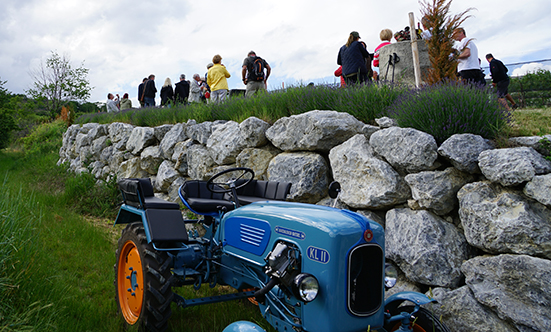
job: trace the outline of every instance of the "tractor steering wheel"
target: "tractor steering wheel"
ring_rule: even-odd
[[[251,169],[243,167],[239,167],[235,168],[231,168],[218,173],[213,176],[208,180],[206,185],[208,190],[214,193],[228,193],[243,187],[250,183],[254,178],[254,171]],[[225,181],[216,182],[220,179],[219,178],[228,173],[235,173],[235,177],[234,174],[226,175]],[[237,186],[234,184],[241,179],[245,179],[245,181]],[[249,173],[250,177],[245,176]]]

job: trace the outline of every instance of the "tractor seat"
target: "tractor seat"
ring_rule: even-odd
[[[126,178],[118,181],[118,185],[123,197],[125,204],[141,209],[179,209],[179,204],[177,203],[169,202],[154,196],[153,187],[149,178]]]
[[[276,200],[281,201],[285,200],[290,191],[292,184],[287,182],[266,181],[260,180],[252,180],[249,184],[237,190],[237,195],[241,205],[245,205],[260,201]]]
[[[211,215],[218,214],[218,211],[222,210],[229,211],[235,208],[234,203],[225,199],[223,193],[214,193],[209,190],[206,185],[207,181],[191,180],[185,182],[180,188],[180,195],[184,204],[195,213],[203,215]]]

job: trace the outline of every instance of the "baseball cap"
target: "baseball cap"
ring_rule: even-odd
[[[360,34],[356,31],[352,31],[350,34],[354,37],[357,38],[362,38],[358,35]]]

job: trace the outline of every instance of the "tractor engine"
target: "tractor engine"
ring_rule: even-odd
[[[263,271],[274,280],[278,280],[285,288],[289,292],[297,298],[305,302],[313,301],[317,296],[319,289],[319,285],[317,279],[312,275],[305,273],[301,273],[300,264],[301,259],[299,249],[292,244],[281,241],[276,243],[275,248],[265,257],[266,265]]]

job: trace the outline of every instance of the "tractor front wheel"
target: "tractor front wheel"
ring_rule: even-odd
[[[116,253],[115,280],[116,299],[120,312],[128,325],[137,325],[140,330],[155,331],[165,331],[167,327],[167,322],[171,314],[171,304],[173,296],[171,285],[170,259],[167,253],[155,250],[151,244],[147,243],[145,232],[141,223],[131,223],[124,229],[118,242],[118,248]]]
[[[424,308],[420,308],[418,312],[415,314],[415,318],[411,325],[411,331],[416,332],[450,332],[450,330],[434,315],[428,310]],[[401,312],[413,313],[415,307],[410,305],[399,307],[394,310],[395,311],[390,312],[393,316]],[[385,330],[390,332],[400,330],[401,322],[393,322],[384,326]]]

